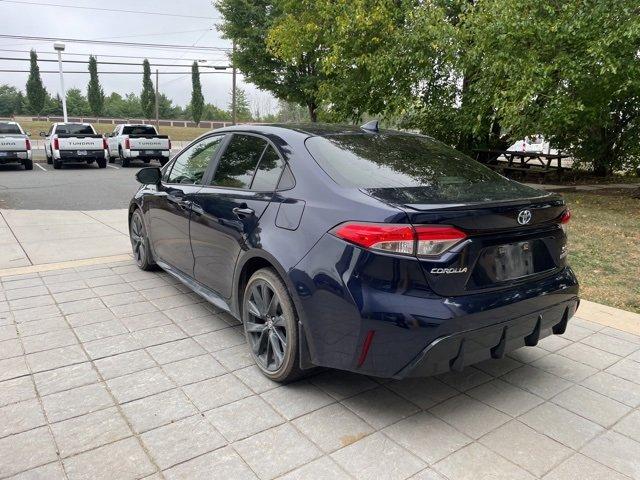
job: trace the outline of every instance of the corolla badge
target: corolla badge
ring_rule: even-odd
[[[517,220],[520,225],[525,225],[529,224],[532,218],[532,212],[529,210],[524,210],[520,211],[517,217]]]

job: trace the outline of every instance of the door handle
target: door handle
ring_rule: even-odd
[[[232,211],[238,218],[243,219],[244,219],[251,216],[255,213],[253,209],[249,208],[246,206],[242,207],[236,207],[232,209]]]

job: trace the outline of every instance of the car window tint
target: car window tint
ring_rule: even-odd
[[[123,127],[123,135],[157,135],[155,127],[146,125],[138,125],[134,126],[129,126]]]
[[[285,164],[284,170],[278,184],[277,189],[280,190],[285,190],[293,188],[295,185],[295,180],[289,166]]]
[[[283,168],[283,161],[273,147],[269,145],[263,154],[256,170],[253,182],[251,185],[251,190],[264,191],[271,191],[275,190]]]
[[[56,134],[86,135],[91,135],[96,134],[91,125],[75,124],[66,124],[64,125],[59,125],[56,129]]]
[[[261,156],[267,144],[266,140],[255,136],[248,135],[234,134],[226,149],[220,158],[212,183],[212,185],[236,188],[248,188],[251,184],[256,167]]]
[[[4,123],[0,123],[0,134],[22,134],[21,130],[20,129],[17,124]]]
[[[428,137],[415,135],[392,133],[382,133],[377,135],[359,134],[308,138],[305,145],[320,167],[338,184],[367,190],[374,195],[394,203],[411,204],[432,202],[443,203],[498,201],[517,198],[543,196],[547,193],[508,179],[461,153]]]
[[[213,156],[221,143],[223,136],[215,136],[203,140],[193,145],[183,152],[177,157],[167,178],[167,183],[180,184],[202,184],[203,177]]]

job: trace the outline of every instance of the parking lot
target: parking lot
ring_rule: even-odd
[[[510,479],[640,479],[640,336],[617,321],[621,315],[638,323],[634,315],[612,309],[609,315],[582,308],[564,335],[551,337],[503,358],[437,377],[391,381],[329,370],[316,371],[306,379],[286,386],[263,378],[249,355],[241,326],[163,272],[141,272],[130,258],[125,207],[136,188],[135,168],[70,167],[55,171],[47,164],[28,172],[5,167],[0,173],[0,242],[3,253],[0,266],[0,478],[89,479],[274,479]]]

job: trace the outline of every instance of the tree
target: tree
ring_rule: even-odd
[[[87,97],[91,112],[95,116],[100,116],[103,112],[105,96],[104,97],[104,92],[99,82],[98,75],[96,58],[90,54],[88,67],[90,78],[87,88]]]
[[[91,110],[89,103],[87,99],[83,94],[81,90],[77,88],[72,88],[67,91],[67,108],[70,115],[83,116],[89,115]]]
[[[198,125],[202,117],[204,102],[204,98],[202,93],[202,89],[198,64],[194,60],[192,67],[192,86],[191,109],[192,120]]]
[[[0,117],[9,117],[21,113],[23,97],[21,92],[12,86],[6,85],[0,85]]]
[[[319,83],[322,77],[319,64],[323,50],[321,45],[308,36],[309,41],[305,42],[302,54],[292,56],[285,50],[279,47],[278,38],[270,39],[270,33],[278,24],[283,31],[287,28],[283,24],[286,14],[313,17],[313,0],[216,0],[215,4],[224,19],[220,29],[225,37],[235,41],[236,51],[231,57],[231,61],[245,76],[246,80],[271,93],[278,99],[297,103],[307,107],[311,121],[317,121],[317,110],[320,104]],[[290,32],[291,37],[295,36],[297,32]]]
[[[39,116],[43,111],[47,95],[47,91],[43,85],[37,61],[37,55],[34,49],[30,51],[30,71],[26,86],[26,90],[27,100],[30,112]]]
[[[149,61],[146,58],[143,62],[143,89],[140,97],[140,101],[142,112],[146,119],[150,119],[154,117],[155,107],[155,95],[154,86],[151,77],[151,69]]]
[[[481,61],[483,68],[477,71],[473,87],[477,114],[488,104],[493,105],[504,126],[519,137],[532,134],[542,134],[555,146],[569,151],[586,164],[598,175],[607,175],[617,170],[632,168],[640,162],[640,60],[638,48],[640,44],[640,18],[637,0],[587,0],[583,2],[571,2],[512,0],[486,0],[478,5],[473,14],[465,19],[465,29],[474,35],[468,54],[469,63]]]
[[[236,117],[238,121],[252,121],[252,114],[249,102],[247,98],[246,92],[240,88],[236,88]],[[233,106],[231,100],[228,106],[229,115],[232,111]],[[231,97],[232,92],[230,92]]]

